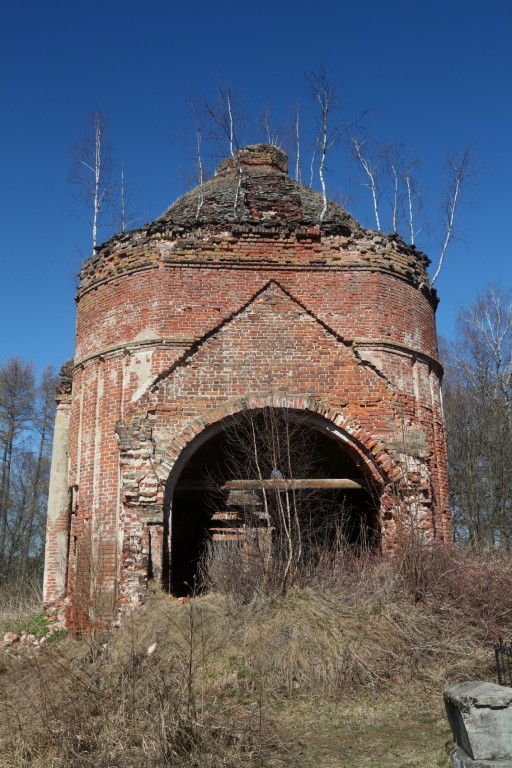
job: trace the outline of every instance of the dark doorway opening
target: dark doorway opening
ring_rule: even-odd
[[[258,524],[272,528],[267,507],[272,505],[272,499],[282,502],[284,492],[279,484],[283,484],[296,502],[306,539],[311,550],[325,546],[341,531],[347,544],[354,547],[375,547],[379,541],[378,511],[380,494],[371,481],[364,463],[339,439],[309,421],[302,413],[278,408],[267,408],[257,411],[249,411],[231,419],[194,451],[184,465],[175,485],[168,514],[170,551],[168,572],[170,591],[178,597],[200,590],[198,567],[205,548],[212,540],[220,545],[242,544],[249,513],[259,519]],[[268,505],[261,502],[263,493]],[[263,514],[264,505],[267,512],[266,520]]]

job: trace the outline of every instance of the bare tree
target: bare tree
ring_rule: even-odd
[[[420,164],[416,161],[410,162],[406,156],[405,147],[401,144],[386,144],[381,147],[380,152],[383,170],[388,175],[391,182],[390,186],[391,228],[392,233],[398,233],[404,212],[404,204],[406,200],[406,210],[407,228],[409,232],[411,244],[414,244],[415,232],[414,219],[418,201],[418,195],[416,190],[415,173]]]
[[[413,246],[425,226],[421,217],[422,203],[421,186],[419,180],[419,160],[409,160],[402,145],[381,145],[368,137],[360,138],[356,135],[351,141],[352,150],[370,191],[373,217],[377,231],[386,230],[383,196],[390,202],[390,232],[399,233],[402,229],[402,234]],[[309,165],[309,186],[313,188],[314,178],[317,170],[322,197],[319,221],[324,221],[328,207],[326,177],[330,153],[341,141],[347,139],[352,128],[358,130],[367,109],[354,121],[342,124],[334,122],[339,103],[336,87],[323,67],[306,75],[309,90],[317,106],[316,128],[311,143],[311,157]],[[195,151],[199,187],[204,183],[203,142],[218,145],[224,143],[233,158],[242,143],[245,115],[240,106],[240,101],[231,86],[220,86],[213,101],[203,100],[200,119],[194,119]],[[470,151],[467,147],[459,158],[453,156],[448,160],[449,188],[444,213],[443,234],[439,259],[431,283],[435,283],[443,265],[446,251],[455,235],[455,219],[470,172]],[[301,182],[301,163],[304,157],[303,118],[298,106],[286,137],[293,147],[295,156],[294,175],[297,181]],[[279,133],[272,124],[269,106],[257,122],[269,143],[278,143]],[[234,196],[235,215],[238,209],[244,169],[239,165],[239,177]],[[202,205],[201,191],[198,197],[198,216]]]
[[[261,125],[267,143],[275,146],[279,146],[280,138],[280,131],[279,127],[272,124],[270,108],[267,104],[262,114],[258,121]]]
[[[126,203],[125,190],[124,167],[124,162],[121,162],[121,175],[120,198],[120,203],[121,225],[121,230],[123,233],[126,229]]]
[[[227,142],[230,156],[234,156],[236,152],[242,145],[243,126],[245,117],[239,98],[233,88],[227,85],[222,85],[217,88],[216,100],[212,101],[203,100],[204,111],[209,123],[209,138],[216,143]]]
[[[293,132],[295,151],[295,180],[300,183],[302,182],[301,173],[301,131],[300,108],[299,102],[296,105],[293,123]]]
[[[32,365],[14,357],[7,361],[0,369],[0,449],[1,453],[0,480],[0,560],[4,560],[7,547],[12,500],[11,495],[15,452],[21,445],[31,421],[33,414],[35,391],[34,369]]]
[[[512,477],[510,473],[510,456],[512,452],[512,294],[490,285],[478,297],[475,303],[461,312],[458,323],[458,341],[447,354],[444,397],[448,434],[450,483],[453,513],[458,536],[469,541],[474,548],[512,550]]]
[[[299,454],[304,462],[304,455],[298,448],[297,442],[303,438],[299,425],[289,420],[285,411],[272,408],[266,408],[261,411],[247,410],[226,433],[229,449],[227,468],[229,476],[238,478],[249,487],[240,491],[234,487],[232,494],[235,499],[230,502],[238,508],[246,538],[247,557],[251,558],[261,578],[261,587],[265,593],[275,589],[283,594],[293,580],[302,555],[302,523],[296,491],[283,485],[284,478],[291,480],[297,475],[298,469],[297,463]]]
[[[416,222],[418,213],[421,209],[421,197],[417,178],[417,174],[420,164],[418,160],[407,162],[403,170],[403,177],[406,189],[407,211],[407,226],[409,233],[410,244],[414,245],[416,238],[424,228],[423,226],[417,226]]]
[[[113,202],[113,228],[117,231],[124,232],[141,219],[136,214],[131,207],[131,193],[132,191],[130,183],[126,180],[124,168],[124,162],[121,162],[120,178],[119,185],[112,185],[112,197],[116,199]]]
[[[444,205],[444,226],[445,224],[444,236],[437,268],[431,282],[432,286],[438,277],[442,268],[444,259],[448,246],[452,239],[454,234],[455,215],[459,205],[461,194],[470,174],[471,158],[471,152],[470,147],[466,147],[459,159],[453,156],[448,159],[449,181],[449,186],[447,195],[447,199]]]
[[[41,567],[45,533],[45,523],[55,402],[55,377],[51,367],[46,368],[37,387],[32,365],[17,358],[12,358],[0,367],[0,449],[1,453],[0,482],[0,580],[17,579]]]
[[[190,182],[191,187],[198,187],[198,198],[196,212],[196,218],[199,218],[204,201],[203,186],[208,177],[205,165],[204,151],[203,148],[205,128],[205,118],[202,108],[192,97],[190,100],[190,115],[193,131],[193,140],[190,142],[193,146],[194,168]]]
[[[105,113],[99,110],[95,110],[86,117],[82,136],[72,151],[72,163],[71,182],[78,191],[78,198],[86,207],[90,213],[89,221],[92,229],[92,254],[96,248],[98,239],[98,230],[102,223],[103,216],[106,211],[112,192],[111,178],[112,164],[111,148],[108,132],[108,119]]]
[[[338,99],[335,88],[323,67],[317,71],[310,73],[308,77],[309,84],[313,97],[318,103],[320,111],[318,123],[318,134],[317,141],[320,156],[318,169],[323,199],[323,204],[320,216],[320,223],[324,219],[327,209],[327,198],[325,178],[325,165],[328,152],[339,140],[340,134],[340,128],[331,128],[330,119],[337,106]]]
[[[458,322],[464,338],[465,347],[470,356],[470,362],[465,362],[464,367],[471,365],[472,375],[484,384],[493,397],[501,400],[504,406],[504,414],[507,418],[512,417],[512,295],[495,286],[489,286],[484,293],[480,295],[474,305],[461,314]]]
[[[381,231],[384,227],[381,211],[380,201],[384,193],[389,198],[391,213],[391,232],[399,233],[402,223],[407,232],[409,241],[413,245],[416,238],[424,227],[417,224],[418,214],[421,210],[421,202],[417,177],[420,162],[408,160],[403,146],[394,144],[382,145],[372,139],[351,138],[351,142],[354,155],[366,178],[365,185],[369,188],[372,202],[372,208],[377,230]]]
[[[47,366],[43,371],[37,388],[32,427],[35,444],[32,450],[32,460],[33,470],[30,477],[29,490],[26,509],[26,522],[23,528],[23,533],[19,547],[19,553],[22,569],[27,568],[31,557],[42,554],[44,543],[47,497],[48,492],[53,429],[55,414],[55,392],[57,379],[53,366]]]
[[[238,530],[238,546],[228,551],[222,541],[215,542],[208,552],[207,567],[217,569],[216,586],[219,586],[218,554],[224,567],[232,570],[234,559],[247,577],[250,594],[255,589],[282,594],[299,579],[310,576],[322,557],[332,552],[333,542],[339,544],[343,536],[348,546],[356,547],[365,528],[364,513],[352,515],[341,487],[350,487],[351,480],[330,480],[332,468],[324,443],[318,432],[308,427],[300,413],[281,407],[268,407],[261,409],[247,409],[235,419],[225,431],[225,443],[218,466],[219,476],[212,477],[212,486],[228,493],[227,498],[212,494],[212,505],[216,520],[229,520],[230,537]],[[242,588],[247,597],[246,583]]]
[[[368,180],[367,185],[370,188],[377,231],[381,232],[381,227],[378,203],[379,194],[378,189],[377,179],[381,157],[379,157],[379,152],[372,151],[368,146],[368,140],[360,140],[352,137],[351,141],[355,156],[360,164]],[[395,195],[398,196],[398,185],[396,180],[396,190]],[[363,152],[366,144],[367,146],[367,151]],[[395,206],[393,210],[395,214]]]
[[[320,216],[320,223],[324,219],[327,209],[327,197],[325,177],[327,155],[351,129],[358,125],[366,113],[367,109],[353,122],[340,125],[332,125],[332,118],[338,109],[339,98],[334,84],[322,66],[318,71],[309,73],[307,79],[310,91],[314,99],[319,104],[319,115],[317,123],[317,133],[313,147],[313,156],[311,162],[311,187],[312,185],[313,172],[315,153],[319,151],[319,159],[318,170],[323,200],[323,204]]]
[[[393,144],[388,144],[382,148],[382,156],[392,181],[391,209],[392,213],[391,219],[392,225],[392,233],[398,233],[401,196],[400,191],[402,172],[402,167],[403,163],[402,156],[403,152],[400,146]]]
[[[314,171],[317,149],[318,151],[318,138],[314,143],[312,150],[310,164],[310,174],[309,187],[313,189],[314,177]]]

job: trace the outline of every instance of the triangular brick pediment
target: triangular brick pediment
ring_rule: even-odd
[[[347,402],[356,398],[368,399],[371,390],[373,394],[376,387],[387,388],[382,376],[370,365],[359,357],[352,347],[277,283],[272,280],[229,318],[206,334],[168,371],[161,375],[153,385],[148,396],[152,403],[184,398],[197,400],[208,399],[220,399],[263,389],[298,391],[321,394],[331,401]]]

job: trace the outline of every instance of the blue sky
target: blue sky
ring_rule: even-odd
[[[251,5],[223,0],[213,3],[131,2],[54,2],[43,4],[29,0],[22,4],[7,3],[0,12],[2,39],[0,50],[1,143],[0,363],[13,354],[35,362],[40,369],[49,362],[57,367],[73,355],[75,276],[91,236],[68,181],[72,146],[79,136],[83,116],[98,106],[109,114],[114,161],[124,163],[134,208],[143,223],[159,215],[186,190],[183,174],[192,169],[191,150],[184,138],[191,135],[188,104],[191,97],[213,99],[218,83],[228,83],[239,94],[249,115],[259,115],[267,104],[276,123],[288,119],[298,99],[305,119],[313,120],[315,108],[305,85],[305,72],[324,66],[341,97],[334,123],[348,123],[368,108],[361,129],[381,142],[404,144],[411,158],[420,158],[425,216],[431,226],[417,241],[435,261],[439,251],[438,206],[443,192],[446,152],[473,146],[474,176],[457,216],[457,240],[450,249],[437,286],[441,299],[437,322],[442,335],[453,336],[457,310],[490,280],[511,288],[509,220],[512,201],[511,4],[506,0],[490,0],[486,4],[449,0],[424,3],[367,0],[366,4],[267,0]],[[328,192],[348,196],[348,208],[364,225],[373,226],[367,190],[358,183],[357,168],[342,145],[329,158]],[[250,140],[263,138],[252,132]]]

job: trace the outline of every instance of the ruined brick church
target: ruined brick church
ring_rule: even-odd
[[[221,163],[214,178],[179,199],[157,220],[137,230],[118,234],[98,249],[81,271],[77,299],[76,351],[59,384],[48,512],[44,597],[46,605],[66,600],[70,625],[86,622],[88,606],[101,595],[101,614],[112,618],[143,601],[150,577],[177,595],[191,578],[205,539],[241,538],[229,500],[229,488],[245,479],[225,477],[215,491],[218,513],[211,512],[211,479],[226,453],[226,425],[234,430],[241,415],[276,408],[314,437],[316,478],[297,478],[298,486],[335,488],[340,509],[350,510],[352,532],[364,524],[374,532],[374,546],[392,552],[400,526],[413,520],[426,536],[449,542],[451,533],[447,480],[447,461],[435,322],[437,298],[427,275],[428,258],[396,236],[363,229],[345,210],[288,177],[286,154],[272,145],[252,145]]]

